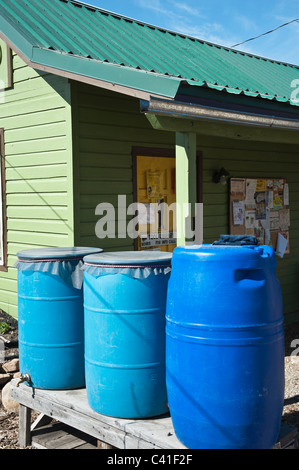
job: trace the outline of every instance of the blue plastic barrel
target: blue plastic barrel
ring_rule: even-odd
[[[72,247],[70,248],[48,248],[27,250],[17,253],[18,261],[16,265],[18,269],[18,322],[20,371],[24,374],[28,373],[33,387],[44,389],[71,389],[85,386],[84,361],[84,321],[83,298],[83,271],[79,269],[83,266],[83,257],[88,254],[103,251],[95,248]]]
[[[284,398],[284,338],[282,300],[280,285],[275,273],[276,261],[273,249],[265,246],[224,246],[202,245],[174,249],[171,278],[169,282],[166,321],[166,371],[169,407],[176,435],[181,442],[189,448],[200,449],[269,449],[275,444],[279,434]]]
[[[106,415],[125,418],[141,418],[159,415],[168,411],[167,402],[165,370],[165,319],[167,286],[170,274],[171,254],[151,251],[142,252],[124,252],[106,253],[84,257],[84,299],[86,388],[89,405],[93,410]]]

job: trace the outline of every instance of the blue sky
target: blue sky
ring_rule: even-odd
[[[181,0],[86,0],[86,3],[161,27],[179,32],[222,45],[230,47],[235,44],[263,33],[291,20],[299,18],[299,0],[253,0],[249,1],[231,0]],[[278,60],[299,65],[299,22],[295,22],[268,35],[238,47],[238,49]]]

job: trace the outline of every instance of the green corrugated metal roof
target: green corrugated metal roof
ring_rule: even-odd
[[[291,103],[291,95],[294,90],[291,86],[292,81],[299,78],[299,67],[255,56],[162,29],[81,3],[67,0],[1,0],[0,21],[0,31],[32,62],[44,65],[164,96],[174,97],[182,81],[191,85],[206,86],[216,90]]]

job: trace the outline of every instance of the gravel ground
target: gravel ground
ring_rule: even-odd
[[[299,322],[285,326],[285,405],[284,407],[282,421],[292,426],[296,426],[299,434]],[[18,413],[9,413],[4,409],[0,399],[0,449],[18,449]],[[18,352],[17,345],[18,331],[17,326],[17,322],[4,314],[0,313],[0,322],[5,321],[11,325],[11,331],[4,336],[11,341],[7,354],[10,357],[16,357]],[[32,422],[38,416],[36,412],[32,412]],[[296,348],[298,350],[296,356]],[[32,447],[27,448],[32,450]]]
[[[299,434],[299,321],[285,327],[285,401],[283,413],[283,421],[292,426],[296,426]]]

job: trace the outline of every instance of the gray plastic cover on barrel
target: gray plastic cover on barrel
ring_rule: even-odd
[[[17,253],[18,259],[22,259],[27,260],[27,259],[38,260],[54,260],[64,258],[82,258],[88,254],[93,253],[101,253],[103,250],[99,248],[81,247],[50,247],[48,248],[41,248],[25,250],[21,251]]]
[[[47,247],[45,248],[41,248],[24,250],[17,253],[18,260],[14,266],[20,271],[37,271],[59,276],[68,283],[70,279],[74,288],[81,289],[84,275],[82,271],[83,261],[83,257],[92,253],[101,253],[103,250],[99,248],[81,247]]]
[[[147,277],[152,274],[157,275],[162,273],[167,275],[171,270],[171,265],[172,253],[151,251],[129,251],[125,252],[111,252],[88,255],[82,260],[84,261],[83,270],[94,276],[109,274],[117,274],[119,273],[128,275],[132,277],[141,279]]]

